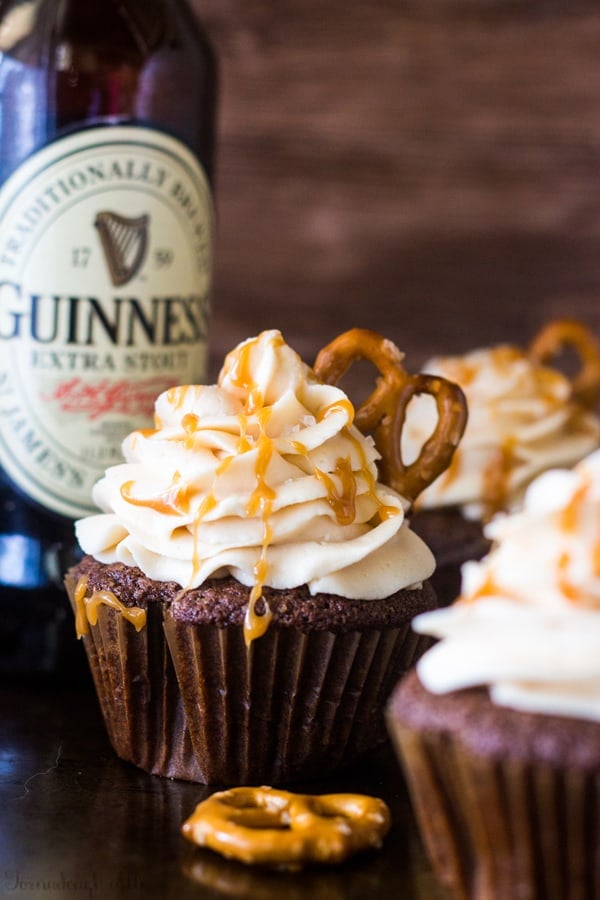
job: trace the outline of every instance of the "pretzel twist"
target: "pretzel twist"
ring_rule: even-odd
[[[370,361],[380,373],[375,389],[356,411],[354,422],[362,432],[372,434],[381,457],[380,471],[382,480],[400,493],[411,502],[448,467],[466,426],[467,418],[467,406],[464,394],[459,386],[439,376],[407,373],[402,364],[403,355],[393,343],[373,331],[355,328],[342,334],[320,351],[314,365],[315,374],[325,383],[336,384],[355,361],[362,359]],[[401,438],[409,403],[413,397],[421,394],[430,394],[435,400],[438,418],[435,430],[423,446],[419,455],[409,466],[402,459]]]
[[[301,795],[268,787],[239,787],[216,793],[200,803],[182,827],[182,833],[188,840],[245,863],[279,867],[297,868],[306,863],[336,863],[361,850],[380,846],[391,824],[389,809],[382,800],[358,794]]]
[[[541,363],[549,362],[558,355],[560,351],[569,346],[575,350],[579,358],[580,368],[572,379],[572,398],[584,408],[592,408],[596,406],[600,395],[600,344],[589,330],[580,321],[569,319],[551,321],[538,333],[529,346],[529,356]]]

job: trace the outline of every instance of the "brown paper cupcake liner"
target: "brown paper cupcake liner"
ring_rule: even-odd
[[[556,768],[546,763],[510,759],[498,761],[473,753],[448,733],[419,733],[404,726],[390,715],[388,725],[401,759],[424,842],[440,880],[463,900],[600,900],[600,773]]]
[[[105,605],[98,606],[98,619],[83,639],[109,738],[118,756],[153,774],[216,785],[264,783],[279,784],[319,777],[360,757],[386,739],[383,707],[396,682],[430,644],[430,638],[415,635],[408,624],[399,628],[355,630],[339,633],[317,630],[306,633],[273,623],[264,636],[245,647],[242,626],[198,625],[173,619],[168,605],[153,601],[147,605],[147,623],[139,633],[119,612]]]
[[[218,628],[177,622],[166,611],[164,628],[179,682],[188,728],[204,784],[270,783],[277,784],[321,776],[367,752],[386,738],[382,710],[394,683],[422,651],[422,639],[414,637],[409,628],[335,634],[323,631],[304,633],[274,625],[246,650],[241,627]],[[190,777],[182,769],[178,777]]]
[[[165,644],[162,623],[162,611],[155,604],[148,609],[146,626],[139,632],[117,612],[105,606],[99,606],[97,624],[89,627],[89,633],[82,637],[109,739],[118,756],[154,774],[175,778],[184,767],[193,781],[199,773],[190,739],[175,671]]]

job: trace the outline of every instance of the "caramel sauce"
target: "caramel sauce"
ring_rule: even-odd
[[[596,541],[592,549],[592,569],[595,576],[600,577],[600,541]]]
[[[509,593],[496,582],[492,573],[488,572],[485,580],[473,594],[469,595],[463,595],[459,598],[462,602],[469,603],[475,602],[480,599],[491,596],[497,596],[510,597]],[[512,600],[519,601],[518,596],[512,596]]]
[[[266,472],[273,453],[273,443],[266,433],[266,427],[271,409],[263,407],[257,413],[260,430],[257,446],[257,459],[255,468],[256,486],[250,498],[247,508],[247,514],[250,518],[259,514],[263,522],[263,536],[260,559],[254,568],[255,583],[251,593],[244,624],[244,635],[247,647],[255,639],[265,632],[272,618],[272,615],[265,600],[265,613],[260,617],[256,611],[256,604],[262,596],[263,588],[268,575],[267,550],[272,540],[272,531],[269,525],[269,521],[276,493],[266,482]]]
[[[346,398],[340,398],[318,412],[316,419],[317,422],[321,422],[334,413],[343,412],[347,415],[347,426],[350,426],[354,422],[355,411],[354,407],[350,400]]]
[[[462,464],[461,449],[459,444],[452,458],[450,463],[444,472],[439,476],[439,484],[441,489],[444,490],[450,487],[452,483],[458,480],[461,474],[462,468]],[[419,496],[414,503],[414,508],[418,509],[423,505],[419,503]]]
[[[186,435],[184,443],[185,449],[193,449],[194,443],[194,435],[199,426],[199,419],[197,415],[189,413],[182,417],[181,424]]]
[[[191,501],[194,494],[191,487],[187,484],[179,486],[178,482],[180,477],[177,472],[170,488],[156,497],[150,498],[136,498],[132,492],[135,485],[134,481],[125,482],[120,489],[122,499],[134,506],[150,509],[166,515],[179,515],[189,513]]]
[[[249,417],[243,413],[238,415],[238,419],[240,426],[240,432],[237,445],[237,453],[240,455],[252,449],[253,443],[248,434]]]
[[[348,431],[347,436],[353,443],[358,453],[361,463],[361,473],[367,484],[368,490],[368,494],[375,504],[381,521],[384,521],[395,517],[399,514],[399,510],[395,507],[384,504],[379,497],[376,490],[376,481],[375,477],[368,467],[365,451],[363,445]]]
[[[340,485],[339,489],[332,476],[314,466],[314,476],[326,487],[327,501],[333,511],[339,525],[349,525],[354,521],[356,514],[356,480],[353,473],[350,459],[346,456],[337,460],[333,474],[339,479]]]
[[[488,573],[485,580],[473,594],[463,596],[461,599],[467,602],[473,602],[483,597],[492,596],[499,593],[499,587],[494,579],[492,574]]]
[[[167,394],[167,398],[169,405],[173,407],[173,409],[178,410],[182,408],[186,400],[188,392],[189,385],[178,385],[168,389]]]
[[[578,521],[585,498],[589,489],[589,483],[586,479],[574,493],[569,503],[566,505],[561,514],[561,520],[560,524],[562,529],[569,534],[576,533]]]
[[[263,588],[268,575],[267,549],[273,537],[269,526],[265,524],[265,532],[262,545],[260,558],[254,568],[255,583],[251,591],[249,601],[244,620],[244,635],[246,646],[250,646],[253,641],[263,635],[267,630],[272,619],[272,615],[267,603],[263,596]],[[265,609],[264,613],[260,615],[256,608],[258,601],[262,598]]]
[[[570,501],[562,511],[560,525],[567,534],[576,535],[579,519],[591,485],[588,476],[574,493]],[[565,596],[572,601],[581,601],[585,599],[577,589],[567,581],[565,573],[571,558],[565,553],[559,562],[559,569],[563,574],[560,583],[560,587]],[[593,575],[600,577],[600,540],[596,540],[593,545],[591,551]]]
[[[567,571],[571,558],[569,553],[565,552],[560,557],[558,561],[558,577],[559,589],[568,601],[575,602],[581,598],[580,591],[567,579]]]
[[[505,439],[503,445],[485,468],[483,475],[482,500],[486,509],[484,518],[488,518],[496,512],[505,508],[509,491],[509,478],[519,462],[516,450],[517,438],[510,436]],[[468,389],[479,373],[479,365],[462,359],[448,358],[442,361],[446,364],[445,377],[457,382],[463,389]],[[520,349],[511,345],[499,345],[490,349],[491,365],[500,372],[510,371],[519,360],[532,362]],[[556,386],[564,377],[553,369],[537,365],[534,374],[538,391],[543,402],[551,405],[555,399]],[[460,475],[461,451],[460,445],[450,465],[442,476],[441,484],[445,489]]]
[[[512,473],[518,464],[519,458],[516,452],[516,438],[508,437],[496,451],[486,466],[483,473],[482,500],[485,507],[485,514],[484,518],[488,518],[505,507],[509,491],[509,480]]]
[[[76,632],[78,639],[89,633],[89,625],[95,626],[98,621],[99,606],[107,606],[119,613],[140,632],[146,625],[147,614],[145,610],[137,607],[128,607],[119,600],[113,592],[106,590],[93,592],[90,597],[86,597],[88,578],[84,576],[79,579],[74,591],[75,617]]]

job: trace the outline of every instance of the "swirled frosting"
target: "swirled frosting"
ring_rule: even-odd
[[[486,526],[486,534],[495,542],[489,555],[481,561],[464,564],[461,596],[454,606],[417,616],[413,622],[414,629],[441,639],[418,663],[418,674],[425,687],[436,694],[479,685],[488,685],[493,702],[522,710],[600,720],[600,451],[596,451],[571,470],[552,470],[541,475],[528,487],[522,511],[511,515],[499,515]]]
[[[420,495],[415,508],[459,506],[466,518],[485,519],[498,510],[513,510],[521,503],[524,490],[535,476],[549,468],[572,465],[600,446],[600,420],[572,400],[572,383],[559,371],[536,361],[513,345],[500,345],[492,348],[476,350],[464,356],[433,358],[424,367],[424,371],[441,375],[462,387],[467,399],[469,414],[466,430],[449,468]],[[435,412],[425,397],[413,403],[404,433],[404,447],[409,458],[434,428]]]
[[[406,525],[403,497],[377,481],[376,446],[353,426],[354,408],[341,389],[322,383],[276,331],[268,331],[239,345],[226,359],[216,385],[175,387],[158,397],[155,407],[155,429],[130,433],[123,445],[125,463],[109,468],[94,489],[94,501],[103,513],[80,520],[75,526],[81,548],[101,562],[136,565],[151,579],[174,582],[191,589],[211,577],[231,575],[252,589],[251,608],[265,585],[280,589],[307,584],[311,592],[334,593],[347,598],[383,598],[402,588],[418,585],[431,574],[435,563],[429,549]]]

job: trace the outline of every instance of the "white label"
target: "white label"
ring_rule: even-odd
[[[206,332],[209,309],[213,250],[213,212],[209,184],[195,157],[180,142],[153,130],[135,127],[110,127],[87,130],[59,140],[29,158],[0,188],[0,465],[24,492],[49,509],[72,518],[92,512],[91,487],[109,465],[122,462],[121,441],[130,430],[151,425],[154,399],[161,391],[175,384],[203,382],[206,374],[207,353]]]

